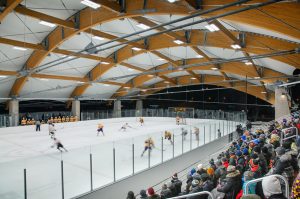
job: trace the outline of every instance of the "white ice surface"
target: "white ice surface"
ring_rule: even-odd
[[[154,139],[156,148],[152,150],[150,158],[150,166],[156,165],[173,157],[173,147],[167,139],[162,142],[162,137],[164,130],[170,130],[174,135],[175,142],[174,153],[175,157],[198,146],[204,144],[204,137],[206,143],[216,138],[218,128],[226,134],[233,130],[234,123],[230,122],[215,120],[191,119],[187,119],[187,125],[175,125],[175,118],[145,118],[145,126],[140,126],[136,118],[117,118],[111,119],[56,124],[56,136],[70,152],[61,153],[54,148],[50,147],[53,143],[48,134],[48,125],[42,125],[41,132],[35,132],[34,126],[13,127],[7,128],[0,128],[0,199],[15,199],[24,198],[24,186],[23,171],[26,167],[27,177],[27,189],[28,199],[61,199],[61,160],[63,160],[64,172],[64,186],[65,198],[70,198],[83,193],[90,191],[90,154],[92,154],[93,178],[93,188],[97,188],[114,181],[113,165],[113,148],[115,148],[116,181],[132,174],[133,170],[133,154],[134,156],[134,171],[137,172],[148,168],[148,156],[147,152],[143,157],[140,156],[144,146],[144,140],[150,136]],[[194,134],[189,134],[195,125],[200,128],[200,143],[196,142]],[[96,136],[97,124],[100,122],[104,124],[104,128],[105,136]],[[134,128],[130,128],[125,132],[119,131],[120,127],[127,122]],[[186,128],[189,133],[183,141],[181,133],[181,128]],[[161,148],[164,149],[162,158]],[[134,143],[134,153],[132,151]]]

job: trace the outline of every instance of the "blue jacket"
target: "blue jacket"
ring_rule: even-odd
[[[253,183],[249,185],[248,188],[248,194],[256,194],[256,190],[255,192],[256,188],[256,183]],[[246,183],[250,181],[245,181],[243,184],[243,195],[246,194]]]

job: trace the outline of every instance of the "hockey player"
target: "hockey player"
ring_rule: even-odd
[[[142,152],[141,156],[141,158],[148,149],[151,153],[152,147],[154,148],[155,147],[154,142],[151,137],[145,140],[144,144],[145,148],[144,146],[144,151]]]
[[[56,130],[53,123],[49,123],[48,130],[49,128],[49,135],[51,135],[51,139],[55,137],[55,132]]]
[[[164,133],[164,139],[168,139],[170,142],[172,146],[173,144],[172,137],[172,133],[166,130]]]
[[[61,152],[63,152],[61,149],[61,148],[65,150],[65,152],[67,152],[69,151],[65,148],[64,147],[60,141],[61,140],[59,140],[56,138],[54,138],[54,143],[51,147],[53,148],[56,144],[58,150]]]
[[[97,136],[99,136],[99,134],[101,131],[104,137],[104,133],[103,130],[104,126],[101,122],[100,124],[99,122],[97,132]]]
[[[179,125],[180,123],[180,117],[178,116],[176,116],[176,125]]]
[[[199,129],[198,127],[194,127],[194,132],[196,139],[196,141],[200,142],[199,141],[199,132],[200,134]]]
[[[40,128],[41,124],[40,120],[37,120],[35,124],[36,126],[36,131],[40,131]]]
[[[127,130],[126,129],[129,127],[130,128],[133,128],[130,126],[128,125],[130,124],[126,123],[121,127],[120,132],[122,129],[123,132]]]
[[[188,131],[186,129],[182,128],[181,128],[183,139],[186,140],[186,136],[188,133]]]
[[[139,121],[142,127],[144,124],[144,120],[142,116],[141,118],[140,116]]]

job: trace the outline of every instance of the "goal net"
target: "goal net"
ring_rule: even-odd
[[[186,118],[193,118],[194,116],[194,108],[178,107],[168,107],[169,117],[174,117],[175,119],[178,115],[179,119],[180,117],[179,124],[186,124]]]

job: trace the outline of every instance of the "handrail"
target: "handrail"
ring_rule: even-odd
[[[185,195],[173,197],[171,198],[167,198],[170,199],[178,199],[190,197],[202,195],[208,195],[212,198],[210,199],[215,199],[215,198],[212,193],[211,193],[207,191],[201,191],[203,192],[199,192]]]
[[[296,127],[291,127],[287,128],[280,130],[284,133],[281,133],[281,137],[280,144],[282,146],[283,141],[286,140],[290,139],[294,137],[297,137],[299,135],[298,128]],[[296,129],[296,135],[291,136],[286,138],[285,135],[285,131],[290,130],[291,129]]]
[[[285,183],[285,194],[286,198],[289,198],[289,184],[287,180],[284,176],[276,174],[272,174],[274,175],[271,175],[260,178],[252,180],[250,180],[250,181],[246,183],[245,187],[246,191],[245,189],[245,194],[248,194],[249,193],[248,189],[249,191],[249,185],[254,183],[262,181],[264,178],[271,177],[271,176],[276,177],[282,179]]]

